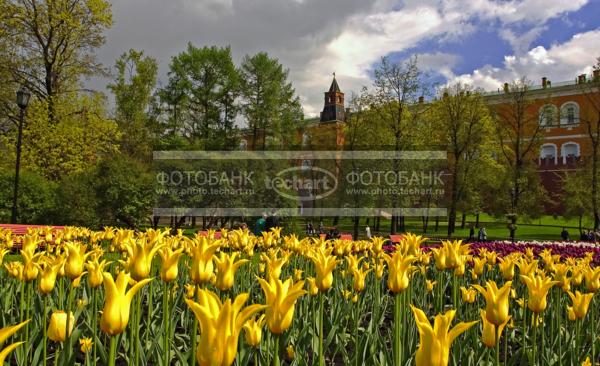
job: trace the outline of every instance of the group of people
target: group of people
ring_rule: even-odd
[[[485,227],[481,227],[478,231],[477,236],[477,241],[479,242],[483,242],[487,241],[487,233]],[[475,241],[475,231],[476,227],[474,226],[470,226],[469,232],[469,236],[468,241],[470,242]]]
[[[600,230],[596,231],[591,230],[593,229],[589,229],[587,230],[583,230],[581,233],[580,238],[582,241],[586,241],[599,242],[600,240]]]
[[[263,213],[261,217],[257,219],[254,230],[254,235],[261,236],[263,232],[268,231],[275,227],[280,227],[280,221],[275,211],[270,213],[272,214]]]
[[[308,222],[306,226],[306,235],[310,237],[314,237],[318,235],[325,235],[327,239],[336,239],[340,237],[340,233],[335,226],[328,228],[329,230],[323,225],[323,222],[320,222],[318,230],[315,229],[312,222]]]

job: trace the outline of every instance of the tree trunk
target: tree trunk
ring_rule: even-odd
[[[592,161],[592,203],[594,222],[594,231],[597,231],[600,227],[600,216],[598,204],[598,151],[598,140],[592,146],[593,150]]]
[[[354,240],[358,240],[359,231],[359,227],[360,217],[356,216],[354,217],[353,238]]]
[[[461,229],[465,229],[466,221],[466,213],[464,212],[462,213],[461,224]]]

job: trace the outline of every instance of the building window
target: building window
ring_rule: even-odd
[[[580,155],[580,145],[574,142],[567,142],[561,146],[561,154],[564,165],[568,162],[572,162],[578,159]]]
[[[549,127],[553,126],[557,124],[557,116],[558,114],[557,107],[551,104],[548,104],[541,107],[539,111],[539,122],[541,126]]]
[[[570,125],[579,123],[579,107],[577,103],[573,102],[566,102],[561,108],[561,125]]]
[[[545,165],[543,164],[557,163],[557,148],[555,144],[545,144],[541,146],[540,157],[540,164]]]

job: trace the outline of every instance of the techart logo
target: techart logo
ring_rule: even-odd
[[[310,201],[322,199],[334,193],[338,185],[338,181],[335,175],[328,170],[318,167],[292,167],[280,171],[275,177],[266,179],[266,187],[275,191],[283,197],[294,200],[305,201]]]

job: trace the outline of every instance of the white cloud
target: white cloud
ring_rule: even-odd
[[[584,73],[590,73],[593,65],[600,54],[600,28],[575,35],[569,40],[561,44],[556,44],[547,49],[542,46],[535,47],[525,54],[506,56],[502,68],[497,68],[487,65],[471,73],[457,76],[450,81],[459,81],[481,87],[488,90],[496,90],[505,82],[509,82],[520,78],[524,76],[532,80],[535,84],[539,84],[542,77],[546,77],[555,82],[575,79],[577,75]]]
[[[509,69],[518,74],[520,70],[535,67],[551,67],[562,61],[559,49],[529,49],[531,44],[547,20],[578,9],[589,0],[513,0],[507,1],[485,0],[347,0],[143,0],[132,1],[112,0],[116,25],[107,33],[107,44],[99,51],[99,58],[106,65],[112,65],[117,56],[130,48],[144,49],[147,54],[157,58],[160,64],[160,79],[165,82],[170,58],[185,49],[187,41],[199,46],[210,45],[231,46],[234,59],[238,64],[244,55],[264,51],[277,58],[290,70],[290,76],[302,100],[307,115],[317,115],[322,107],[323,93],[329,86],[332,72],[336,71],[341,89],[349,94],[371,83],[369,71],[382,56],[411,49],[425,39],[438,38],[440,42],[455,41],[476,31],[474,19],[484,24],[499,24],[505,28],[524,21],[534,29],[522,33],[505,31],[504,36],[521,52],[515,52],[515,60],[506,59],[504,69],[484,67],[465,77],[490,85],[506,76]],[[453,78],[452,69],[458,59],[452,55],[432,52],[420,55],[422,64],[427,69],[427,64],[448,78]],[[104,81],[95,84],[99,88],[103,88]]]

